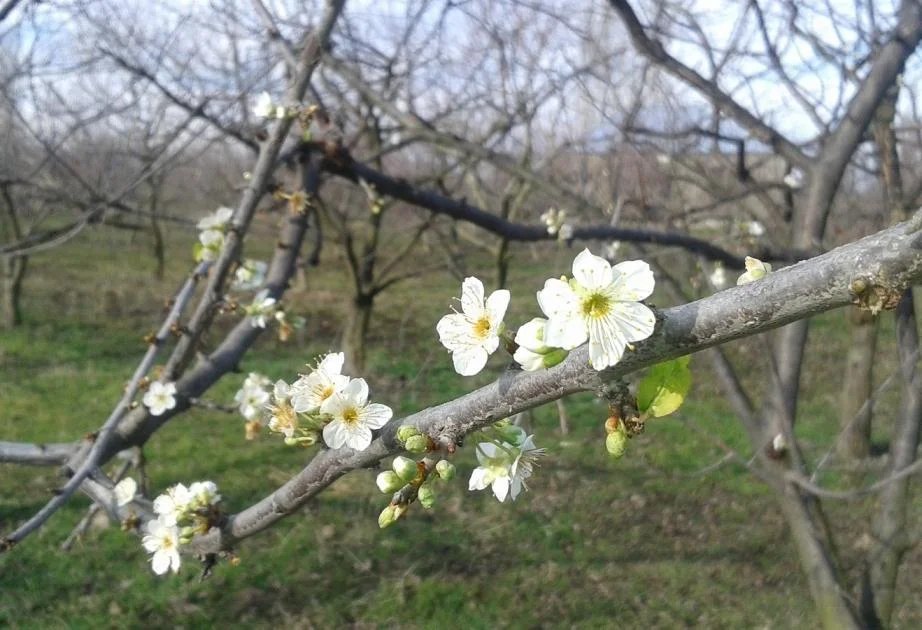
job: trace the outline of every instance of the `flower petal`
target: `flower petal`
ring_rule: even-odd
[[[348,432],[345,442],[346,445],[355,450],[360,451],[367,449],[371,443],[372,439],[371,431],[367,427],[361,426],[357,426],[353,430]]]
[[[172,562],[170,554],[166,551],[162,549],[155,551],[151,559],[152,569],[158,575],[162,575],[168,571]]]
[[[475,317],[479,317],[484,309],[484,288],[482,282],[475,277],[468,277],[463,281],[461,299],[462,310],[464,314]]]
[[[614,365],[620,361],[627,343],[616,319],[611,314],[602,318],[591,319],[589,323],[589,335],[590,339],[589,346],[590,362],[593,368],[600,370]]]
[[[468,346],[455,350],[452,355],[454,368],[459,375],[468,376],[476,375],[483,369],[488,359],[489,354],[483,347],[477,346]]]
[[[609,316],[615,318],[624,338],[628,342],[634,342],[646,339],[653,333],[656,322],[655,316],[651,309],[643,304],[636,302],[619,302],[614,305]]]
[[[548,318],[563,316],[569,317],[577,311],[578,300],[576,295],[569,284],[559,279],[552,278],[545,281],[544,289],[537,291],[537,300],[541,309]]]
[[[331,353],[325,356],[321,361],[317,369],[325,372],[328,376],[340,375],[344,364],[344,353],[340,352],[338,353]]]
[[[338,449],[345,445],[348,438],[348,432],[343,424],[338,421],[333,421],[326,425],[323,430],[323,439],[325,443],[331,449]]]
[[[536,371],[544,367],[543,359],[544,359],[543,355],[535,353],[523,346],[521,346],[514,352],[513,359],[526,371]]]
[[[363,378],[357,378],[351,380],[343,389],[341,393],[344,397],[358,407],[364,406],[368,398],[369,391],[367,383]]]
[[[469,482],[469,491],[482,490],[486,488],[490,483],[488,479],[487,480],[488,473],[487,469],[483,467],[477,467],[472,473]]]
[[[500,289],[492,293],[486,301],[486,309],[488,312],[491,323],[495,326],[502,322],[510,301],[510,292],[504,289]]]
[[[616,299],[622,301],[637,301],[645,299],[653,293],[655,282],[653,273],[646,261],[632,260],[617,264],[614,268],[615,273],[613,291]]]
[[[504,502],[509,493],[510,485],[510,481],[509,477],[504,476],[502,477],[498,477],[492,481],[492,489],[494,494],[498,501]]]
[[[543,318],[534,318],[527,323],[521,326],[517,331],[514,340],[517,345],[534,352],[540,352],[547,349],[544,339],[544,333],[547,320]]]
[[[385,405],[377,403],[373,403],[364,407],[360,414],[362,423],[370,429],[377,429],[382,427],[393,417],[393,412],[391,408]]]
[[[440,343],[451,351],[463,346],[469,345],[472,332],[471,322],[462,314],[453,313],[443,316],[439,321],[436,328],[440,339]]]
[[[613,277],[612,268],[609,262],[605,259],[601,257],[593,255],[588,249],[584,249],[574,260],[572,269],[575,280],[582,286],[588,289],[593,290],[602,289],[608,287],[612,282]]]
[[[586,341],[588,337],[588,330],[585,321],[577,317],[554,317],[549,319],[545,327],[545,342],[548,346],[570,350],[580,345]]]

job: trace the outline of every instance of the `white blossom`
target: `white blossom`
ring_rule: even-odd
[[[744,262],[746,270],[737,280],[737,285],[744,285],[762,278],[772,271],[772,266],[757,259],[747,256]]]
[[[545,367],[545,357],[552,349],[545,344],[545,327],[548,320],[541,318],[535,318],[518,329],[514,340],[518,347],[513,356],[514,360],[520,364],[525,371],[535,371]]]
[[[573,278],[569,282],[559,279],[549,279],[537,296],[540,307],[548,318],[544,333],[546,345],[570,350],[589,340],[590,362],[595,369],[600,370],[616,364],[621,358],[628,344],[645,339],[652,334],[655,324],[653,311],[639,302],[653,293],[654,277],[647,263],[640,261],[626,261],[612,267],[608,261],[592,254],[586,249],[577,256],[573,264]]]
[[[252,110],[256,117],[271,119],[276,111],[276,107],[273,102],[272,96],[268,92],[264,92],[260,93]]]
[[[216,260],[223,249],[225,241],[225,234],[221,230],[209,229],[200,233],[199,238],[201,246],[199,256],[200,261],[212,262]]]
[[[457,373],[467,376],[476,374],[482,370],[488,358],[499,346],[499,337],[503,327],[503,319],[510,300],[509,290],[496,290],[484,301],[484,288],[480,280],[474,277],[468,277],[463,281],[461,300],[462,312],[446,315],[437,323],[437,331],[441,342],[452,354],[453,364]]]
[[[718,291],[724,288],[729,284],[729,280],[726,268],[721,265],[716,265],[709,277],[711,283]]]
[[[243,417],[249,420],[254,420],[262,416],[266,406],[270,399],[270,395],[263,386],[260,386],[250,383],[248,387],[249,378],[244,382],[244,386],[235,394],[234,400],[238,403],[238,409]]]
[[[563,241],[567,241],[572,240],[574,233],[574,228],[570,223],[565,223],[560,226],[558,236],[559,240]]]
[[[176,484],[154,500],[153,507],[155,513],[158,514],[158,520],[164,524],[169,526],[176,525],[177,521],[181,519],[188,508],[191,499],[191,495],[188,489],[182,484]]]
[[[202,231],[207,231],[212,230],[225,231],[232,218],[234,213],[234,209],[227,207],[219,207],[216,211],[202,218],[197,225],[198,229]]]
[[[175,574],[180,569],[181,560],[178,549],[179,545],[179,531],[175,524],[167,524],[160,519],[148,521],[147,528],[148,533],[142,539],[143,546],[151,555],[151,563],[153,571],[159,576],[171,569]]]
[[[562,211],[552,207],[540,216],[545,225],[549,235],[556,235],[566,221],[567,215],[565,211]]]
[[[175,400],[176,388],[175,383],[169,383],[153,382],[141,400],[147,408],[152,416],[158,416],[176,407],[176,398]]]
[[[291,403],[292,388],[289,384],[282,380],[278,380],[275,384],[273,390],[273,403],[270,409],[270,418],[268,424],[269,429],[275,432],[284,434],[286,438],[292,438],[299,427],[297,414]]]
[[[268,290],[264,289],[255,296],[253,302],[245,308],[246,313],[250,316],[253,327],[266,328],[269,318],[274,316],[276,309],[276,299],[268,296]]]
[[[255,260],[245,259],[235,271],[235,278],[232,287],[234,290],[245,291],[255,289],[259,287],[264,283],[268,266],[266,262]]]
[[[334,393],[342,390],[350,383],[350,378],[342,373],[345,358],[342,352],[327,354],[320,362],[316,369],[309,374],[301,376],[293,385],[291,397],[294,407],[298,412],[311,413],[319,410],[323,403]]]
[[[514,501],[522,490],[528,490],[525,480],[531,476],[537,459],[544,455],[544,449],[535,448],[532,436],[528,436],[519,447],[507,443],[495,444],[491,442],[484,442],[477,445],[476,454],[480,466],[474,470],[469,481],[469,491],[482,490],[490,486],[496,498],[501,502]]]
[[[190,499],[190,503],[197,507],[204,507],[214,505],[221,501],[221,495],[218,493],[216,484],[211,481],[193,482],[189,487],[188,491]]]
[[[609,260],[613,260],[618,259],[622,245],[621,241],[613,241],[606,245],[604,252],[604,257]]]
[[[137,483],[132,477],[126,477],[116,484],[113,489],[113,493],[117,504],[120,507],[131,503],[137,494]]]
[[[332,416],[332,421],[323,428],[323,440],[330,448],[335,449],[347,446],[356,450],[364,450],[370,445],[372,437],[371,431],[383,427],[392,416],[393,412],[388,406],[377,403],[368,404],[368,386],[364,379],[358,378],[350,381],[341,391],[332,393],[321,406],[321,412]]]

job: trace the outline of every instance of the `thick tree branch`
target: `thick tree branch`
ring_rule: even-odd
[[[227,526],[192,542],[193,552],[217,551],[264,529],[297,510],[328,485],[351,470],[367,467],[401,449],[394,436],[399,425],[413,425],[443,445],[456,444],[464,435],[500,419],[579,391],[599,391],[607,382],[653,364],[767,330],[862,299],[868,287],[899,292],[922,278],[922,235],[902,224],[770,275],[754,283],[730,289],[701,300],[660,312],[658,327],[651,338],[638,344],[617,366],[600,374],[589,367],[586,345],[572,352],[565,362],[549,370],[529,373],[510,370],[494,383],[454,400],[389,423],[367,450],[358,452],[347,449],[321,451],[301,472],[265,499],[229,519]]]

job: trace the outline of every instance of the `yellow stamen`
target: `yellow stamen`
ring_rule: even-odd
[[[593,293],[584,298],[581,305],[583,315],[595,319],[603,318],[611,311],[611,299],[606,295],[599,293]]]
[[[491,324],[489,320],[485,315],[474,323],[473,328],[473,335],[479,339],[485,339],[489,334],[491,328]]]

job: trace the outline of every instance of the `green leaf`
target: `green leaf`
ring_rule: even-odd
[[[654,365],[639,385],[637,398],[639,411],[653,417],[663,417],[676,411],[682,404],[691,384],[691,374],[688,366],[690,357],[686,355],[677,359]]]

